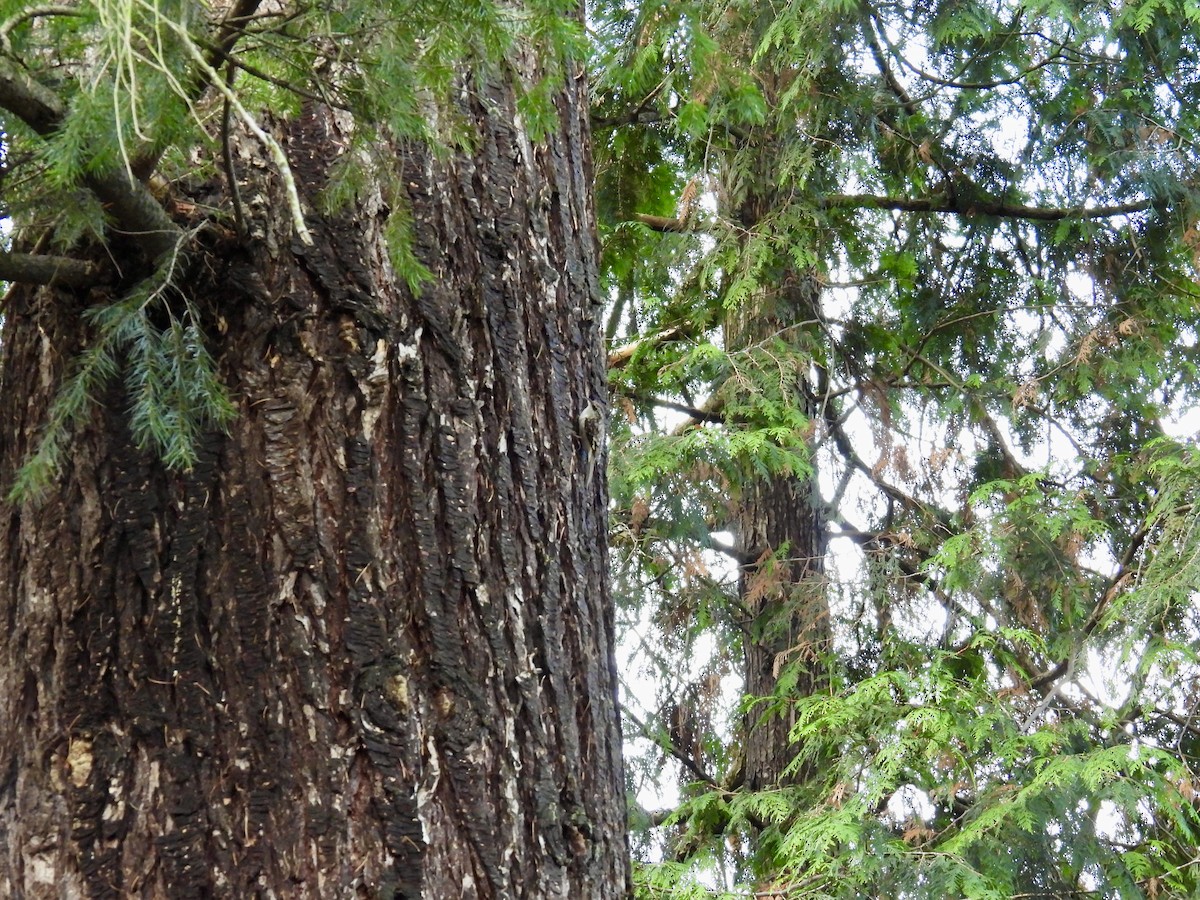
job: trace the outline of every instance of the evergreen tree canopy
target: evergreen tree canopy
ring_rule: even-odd
[[[684,802],[645,840],[644,896],[708,896],[711,883],[800,897],[1192,896],[1200,887],[1195,767],[1200,757],[1196,447],[1183,438],[1182,415],[1197,406],[1199,79],[1195,5],[1183,2],[721,2],[600,3],[594,11],[598,188],[612,315],[614,558],[636,677],[654,680],[656,698],[630,693],[627,726],[652,784],[666,755],[679,761]],[[818,590],[793,591],[787,603],[829,616],[831,644],[796,642],[775,655],[775,689],[728,710],[729,685],[740,683],[744,647],[761,640],[753,600],[786,570],[787,544],[748,560],[727,537],[749,483],[799,477],[821,488],[813,513],[829,549]],[[761,717],[784,716],[790,724],[790,779],[752,791],[741,778],[747,742]],[[731,337],[731,322],[764,322],[752,341]]]

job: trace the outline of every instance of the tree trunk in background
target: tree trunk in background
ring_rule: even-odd
[[[771,697],[784,667],[799,666],[800,675],[792,692],[799,697],[808,696],[827,682],[826,660],[830,639],[829,609],[822,573],[827,536],[825,523],[815,496],[815,476],[779,475],[767,478],[754,478],[742,486],[736,509],[736,548],[742,564],[738,591],[751,616],[745,643],[744,691],[752,697]],[[731,351],[746,350],[781,335],[798,335],[801,323],[816,321],[819,298],[816,281],[782,260],[753,302],[731,312],[726,325],[726,343]],[[768,711],[759,703],[748,714],[745,743],[745,783],[752,789],[768,788],[785,782],[784,771],[797,754],[788,734],[796,722],[789,703],[782,714]],[[772,204],[770,195],[749,197],[738,206],[736,222],[750,234]],[[815,413],[806,395],[793,398],[811,419]]]
[[[783,666],[800,666],[801,674],[791,693],[797,697],[809,696],[827,683],[826,658],[830,641],[828,607],[822,580],[823,522],[812,500],[812,486],[807,480],[788,476],[759,481],[745,489],[739,511],[739,551],[744,559],[764,559],[787,545],[787,550],[773,572],[765,573],[759,565],[744,566],[739,582],[741,596],[754,616],[745,645],[745,692],[753,697],[770,697],[774,692]],[[745,744],[745,781],[751,789],[768,788],[803,776],[803,772],[785,779],[784,771],[798,753],[788,734],[796,722],[789,703],[784,714],[766,713],[760,704],[750,711]]]
[[[606,495],[598,415],[605,405],[584,81],[571,78],[559,100],[562,130],[542,144],[531,145],[507,89],[473,101],[481,139],[474,154],[439,159],[411,146],[396,154],[410,192],[415,249],[435,279],[415,297],[390,273],[378,200],[331,218],[310,217],[315,246],[290,243],[285,205],[270,179],[242,186],[256,220],[248,247],[216,246],[193,266],[186,290],[212,323],[213,350],[241,412],[229,436],[210,436],[193,471],[173,475],[131,445],[121,387],[76,439],[60,480],[43,503],[4,506],[0,556],[0,891],[4,897],[279,898],[624,897],[628,881],[624,794],[606,570]],[[35,440],[53,393],[85,338],[80,311],[106,298],[20,288],[9,295],[4,316],[0,472],[6,487]],[[332,114],[314,106],[286,129],[286,147],[310,210],[344,139]],[[242,178],[260,171],[242,158]]]

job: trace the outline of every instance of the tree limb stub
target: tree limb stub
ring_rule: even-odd
[[[0,253],[0,280],[15,282],[46,285],[55,284],[73,287],[86,287],[97,282],[102,277],[99,268],[92,263],[65,257],[17,253]]]
[[[135,237],[149,258],[155,262],[178,250],[184,235],[183,230],[173,222],[145,185],[139,181],[127,170],[116,169],[103,174],[85,176],[84,183],[108,208],[120,230]],[[39,135],[47,138],[61,126],[65,113],[65,106],[57,95],[15,66],[11,60],[0,57],[0,106],[15,115]]]

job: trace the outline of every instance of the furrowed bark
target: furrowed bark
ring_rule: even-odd
[[[0,543],[0,895],[15,897],[624,897],[628,881],[624,800],[606,574],[604,459],[597,426],[605,405],[583,79],[569,79],[559,100],[560,130],[538,145],[523,131],[511,90],[497,87],[473,101],[480,139],[474,154],[438,157],[421,147],[397,148],[413,219],[414,249],[434,278],[415,295],[392,273],[382,232],[387,212],[376,197],[334,217],[312,216],[313,246],[290,242],[286,206],[268,177],[242,186],[254,216],[248,247],[215,246],[195,264],[188,294],[212,326],[212,348],[241,412],[229,435],[209,435],[191,472],[171,473],[132,445],[119,386],[75,442],[61,479],[42,504],[3,507]],[[0,438],[0,475],[7,483],[35,443],[45,409],[84,336],[79,298],[63,289],[16,289],[4,321],[0,415],[13,426]],[[333,113],[314,105],[283,134],[293,171],[311,209],[345,138]]]
[[[773,695],[784,667],[799,667],[801,673],[792,692],[798,697],[809,696],[827,682],[827,655],[832,631],[823,573],[828,531],[817,500],[815,476],[781,474],[753,478],[743,486],[736,507],[736,558],[751,561],[742,565],[738,589],[752,617],[744,644],[746,694],[763,699]],[[771,301],[765,298],[735,312],[725,331],[731,348],[746,348],[795,322],[812,319],[817,299],[816,281],[789,271],[780,273],[780,283],[770,285]],[[789,735],[795,721],[790,702],[782,715],[757,704],[747,715],[745,747],[745,783],[752,789],[769,788],[797,778],[784,773],[798,752]],[[794,399],[812,413],[802,395]]]

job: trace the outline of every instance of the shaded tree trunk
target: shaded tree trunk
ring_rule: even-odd
[[[310,218],[314,246],[290,242],[285,203],[266,180],[243,184],[254,232],[246,246],[216,240],[192,262],[186,291],[211,325],[214,354],[240,408],[232,432],[205,437],[198,465],[175,475],[132,445],[120,387],[76,438],[61,478],[42,502],[3,506],[0,556],[0,896],[18,898],[67,897],[619,897],[628,891],[624,801],[605,555],[605,485],[598,423],[605,404],[583,80],[571,79],[559,102],[562,129],[543,144],[532,145],[506,89],[472,101],[480,131],[477,151],[440,160],[413,146],[396,153],[409,191],[416,252],[434,278],[414,295],[391,272],[381,230],[387,212],[369,197],[342,215]],[[54,392],[86,337],[80,311],[110,295],[20,287],[6,301],[0,392],[0,474],[6,486],[33,445]],[[345,137],[329,112],[314,106],[285,128],[286,148],[310,210]]]

